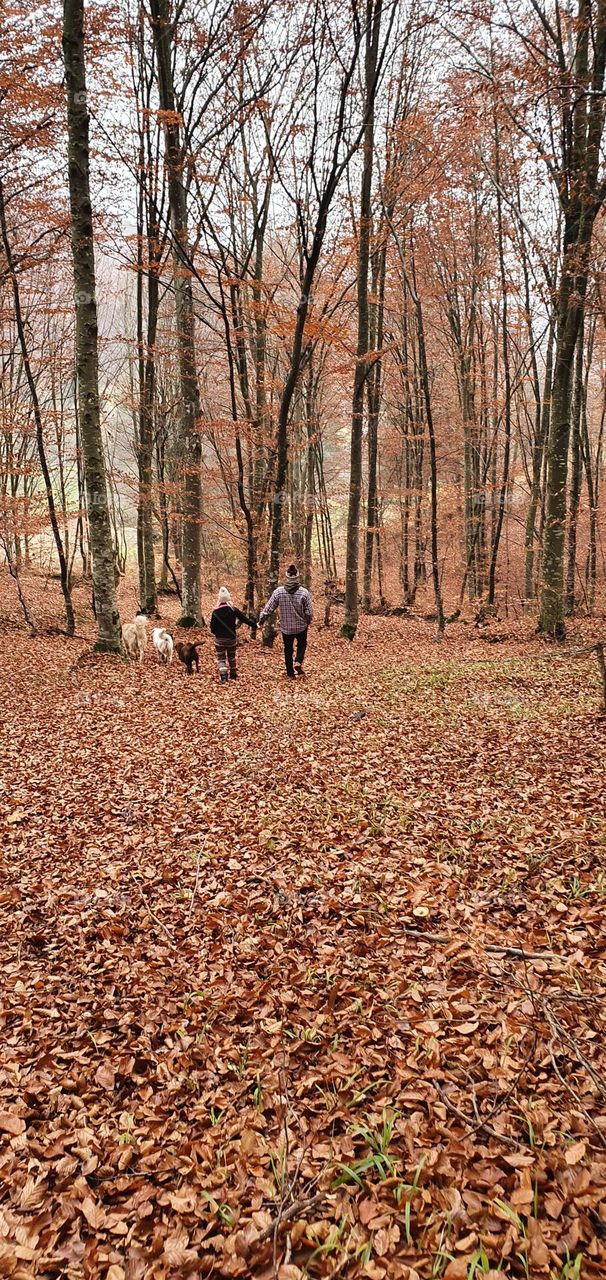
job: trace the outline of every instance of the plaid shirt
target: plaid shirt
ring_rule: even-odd
[[[310,593],[304,588],[300,587],[294,592],[289,592],[284,586],[280,586],[274,591],[264,607],[259,617],[260,626],[275,609],[279,608],[280,623],[281,631],[286,634],[297,634],[306,629],[313,619],[313,608]]]

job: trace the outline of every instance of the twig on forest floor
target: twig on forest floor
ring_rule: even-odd
[[[292,1178],[288,1174],[289,1143],[288,1120],[290,1111],[300,1125],[299,1118],[291,1104],[286,1078],[286,1069],[284,1068],[281,1078],[281,1086],[285,1101],[283,1120],[284,1143],[283,1174],[278,1211],[273,1227],[273,1275],[277,1278],[278,1270],[278,1236],[281,1224],[285,1216],[284,1207],[288,1196],[292,1199],[299,1176],[306,1148],[302,1146]],[[287,1242],[287,1252],[292,1251],[292,1243],[289,1236]]]
[[[606,1082],[602,1076],[593,1066],[581,1049],[574,1038],[549,1007],[547,1000],[543,997],[538,997],[543,1014],[550,1027],[553,1037],[565,1042],[570,1050],[585,1069],[602,1097],[606,1097]]]
[[[606,995],[606,987],[601,986],[590,992],[580,992],[562,988],[550,987],[546,993],[546,997],[550,1000],[570,1000],[589,1003],[599,1000],[603,1000]]]
[[[355,1257],[350,1253],[346,1253],[345,1257],[337,1265],[335,1269],[329,1273],[329,1280],[338,1280],[338,1277],[343,1276],[350,1267],[352,1263],[352,1261],[355,1262]]]
[[[602,1146],[606,1148],[606,1139],[599,1126],[585,1106],[580,1095],[574,1087],[565,1077],[559,1069],[555,1055],[554,1048],[554,1040],[552,1039],[548,1046],[548,1050],[553,1068],[557,1076],[561,1083],[574,1100],[585,1118],[598,1134]]]
[[[565,958],[551,951],[530,952],[514,946],[485,943],[479,943],[483,950],[491,954],[501,955],[526,960],[565,959]],[[444,934],[435,934],[409,928],[405,925],[402,932],[407,936],[419,940],[444,945],[456,941],[456,936]],[[466,939],[467,943],[471,943],[471,939]]]
[[[198,851],[196,863],[196,870],[194,887],[190,901],[189,908],[187,914],[187,919],[189,920],[191,916],[199,882],[200,868],[201,858],[204,851],[206,840],[206,834],[200,844]]]
[[[549,1026],[552,1037],[552,1042],[557,1041],[564,1042],[591,1078],[598,1092],[602,1097],[606,1098],[606,1080],[588,1059],[573,1036],[553,1011],[548,997],[533,989],[528,982],[524,985],[518,975],[511,975],[513,979],[532,1002],[536,1018],[543,1017]]]
[[[599,1092],[606,1096],[606,1083],[585,1056],[573,1037],[554,1014],[547,997],[541,995],[528,984],[524,985],[518,975],[511,973],[511,977],[525,993],[532,1003],[536,1020],[543,1019],[548,1023],[552,1037],[547,1047],[554,1071],[563,1086],[571,1096],[588,1122],[598,1133],[602,1147],[606,1147],[606,1139],[601,1129],[586,1107],[579,1093],[565,1077],[559,1069],[554,1050],[556,1044],[564,1042],[589,1074]]]
[[[303,1197],[296,1201],[287,1209],[282,1211],[260,1235],[256,1243],[261,1244],[273,1237],[275,1231],[279,1230],[280,1226],[295,1219],[301,1214],[319,1206],[328,1199],[329,1192],[317,1193],[312,1197]]]
[[[290,1262],[292,1255],[292,1241],[290,1233],[287,1233],[286,1240],[286,1247],[285,1247],[283,1263],[282,1265],[287,1266]]]
[[[514,1093],[526,1071],[534,1058],[537,1042],[537,1032],[535,1031],[530,1049],[506,1092],[493,1104],[487,1114],[483,1118],[478,1110],[475,1086],[475,1082],[470,1072],[463,1071],[470,1087],[470,1095],[475,1116],[478,1123],[475,1128],[489,1123],[493,1116],[502,1110]]]
[[[139,894],[149,916],[166,935],[174,949],[177,949],[177,945],[173,936],[167,927],[152,910],[149,903],[137,881],[135,881]]]
[[[288,1118],[290,1107],[290,1102],[286,1080],[284,1075],[280,1082],[285,1101],[283,1120],[284,1145],[282,1174],[280,1190],[280,1198],[277,1215],[274,1224],[272,1250],[272,1274],[275,1280],[278,1272],[277,1254],[278,1250],[278,1235],[283,1215],[287,1194],[291,1194],[291,1185],[288,1174],[289,1143]]]
[[[516,1148],[523,1147],[527,1145],[519,1140],[508,1135],[500,1133],[485,1121],[481,1119],[476,1125],[464,1112],[453,1103],[438,1082],[434,1080],[432,1084],[446,1108],[465,1124],[470,1134],[482,1131],[508,1146]]]

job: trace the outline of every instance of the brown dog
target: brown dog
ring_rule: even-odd
[[[201,642],[194,643],[188,642],[178,642],[174,647],[174,651],[181,662],[186,666],[188,674],[192,674],[194,665],[197,673],[199,671],[199,660],[197,650]]]

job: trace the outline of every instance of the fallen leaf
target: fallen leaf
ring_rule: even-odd
[[[95,1080],[101,1087],[109,1091],[113,1091],[115,1084],[115,1074],[111,1062],[107,1060],[100,1064],[95,1073]]]
[[[9,814],[6,819],[7,823],[11,825],[17,824],[23,821],[27,818],[27,814],[25,810],[20,807]]]
[[[26,1128],[26,1124],[23,1118],[8,1112],[0,1112],[0,1131],[17,1136],[24,1132]]]
[[[574,1166],[580,1162],[586,1153],[587,1148],[585,1141],[578,1141],[568,1148],[565,1153],[565,1160],[567,1165]]]
[[[443,1273],[445,1280],[467,1280],[469,1264],[473,1256],[472,1252],[450,1261]]]
[[[86,1197],[82,1202],[80,1206],[81,1210],[89,1225],[95,1231],[100,1229],[105,1224],[105,1211],[103,1206],[93,1201],[91,1197]]]
[[[550,1252],[544,1240],[539,1223],[535,1218],[529,1217],[527,1221],[527,1226],[529,1241],[529,1259],[534,1266],[544,1269],[548,1267],[550,1263]]]

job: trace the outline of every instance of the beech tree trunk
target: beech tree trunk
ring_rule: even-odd
[[[568,36],[559,24],[543,23],[566,89],[560,96],[562,153],[558,192],[564,216],[563,258],[556,310],[557,320],[552,406],[549,436],[539,631],[559,639],[565,635],[565,540],[569,443],[574,354],[584,314],[594,223],[606,196],[606,184],[601,167],[601,147],[604,128],[603,96],[606,64],[606,5],[592,5],[590,0],[577,0],[575,19]]]
[[[139,585],[140,603],[149,616],[157,612],[157,604],[153,534],[152,481],[155,362],[154,352],[156,337],[159,296],[159,282],[155,266],[151,264],[145,274],[143,265],[139,264],[137,299],[139,398],[138,479],[139,484],[137,522]],[[146,337],[143,336],[143,285],[144,273],[147,280],[147,316]]]
[[[552,381],[554,334],[550,325],[546,358],[542,400],[538,405],[532,455],[531,486],[525,528],[525,580],[524,595],[527,602],[535,597],[535,541],[538,537],[536,527],[546,440],[548,436],[551,405],[551,389]]]
[[[188,239],[187,195],[184,174],[185,159],[176,104],[172,68],[172,29],[168,0],[149,0],[158,73],[158,89],[165,143],[165,157],[172,238],[173,274],[180,386],[180,422],[183,480],[182,526],[182,613],[178,626],[194,626],[201,622],[200,591],[202,495],[201,488],[201,410],[195,346],[195,324],[191,262]]]
[[[565,606],[564,579],[565,534],[567,501],[567,481],[574,354],[584,307],[588,266],[577,278],[574,268],[569,265],[563,268],[558,313],[555,366],[553,384],[550,428],[547,456],[547,472],[539,630],[560,640],[565,634],[564,616]],[[576,256],[580,251],[576,244],[570,242],[564,252]]]
[[[357,309],[358,329],[351,418],[350,473],[347,531],[345,588],[345,614],[341,634],[353,641],[358,624],[360,514],[362,493],[362,453],[365,389],[370,370],[369,351],[369,279],[372,212],[371,206],[374,139],[374,108],[376,93],[379,42],[383,0],[366,0],[365,91],[365,120],[359,221],[357,272]]]
[[[437,622],[437,639],[441,640],[445,629],[445,620],[440,577],[438,546],[438,502],[437,457],[430,382],[426,348],[422,304],[417,288],[414,259],[411,265],[413,300],[416,311],[420,378],[425,406],[429,446],[430,468],[430,490],[431,498],[430,531],[432,575]]]
[[[581,419],[581,445],[587,485],[589,512],[589,542],[587,554],[585,579],[586,585],[587,608],[589,613],[594,612],[597,566],[597,518],[599,487],[599,479],[602,462],[602,452],[606,412],[606,400],[603,399],[597,443],[594,457],[592,451],[585,403]]]
[[[152,132],[151,115],[153,69],[146,66],[144,14],[141,10],[136,33],[137,44],[133,54],[138,60],[137,98],[139,143],[138,158],[139,171],[146,179],[137,184],[137,293],[138,438],[137,443],[138,485],[137,536],[140,603],[149,616],[157,614],[157,597],[153,529],[153,485],[154,411],[156,376],[156,342],[158,321],[162,251],[166,233],[161,233],[155,160],[151,143]]]
[[[566,572],[566,586],[565,609],[566,616],[573,616],[575,611],[575,582],[577,547],[577,531],[582,479],[581,424],[585,386],[583,374],[584,345],[584,325],[581,321],[577,343],[574,384],[571,443],[570,478],[567,559]]]
[[[98,334],[92,209],[90,191],[89,153],[89,119],[87,107],[83,25],[84,21],[84,0],[64,0],[62,41],[66,86],[68,134],[68,165],[75,306],[76,310],[76,365],[79,427],[86,489],[95,610],[98,633],[95,649],[120,653],[122,648],[120,620],[117,603],[113,547],[100,416],[98,377]]]
[[[487,605],[493,607],[496,593],[496,575],[500,540],[504,521],[508,494],[511,445],[511,374],[509,352],[509,319],[508,296],[509,284],[506,271],[502,204],[500,178],[499,127],[495,109],[494,118],[495,168],[497,183],[496,195],[500,285],[501,283],[501,336],[504,382],[504,442],[502,478],[498,496],[498,505],[492,541],[488,580]],[[497,445],[495,438],[494,453],[496,463]]]
[[[369,612],[372,604],[372,587],[374,548],[376,540],[378,562],[380,548],[378,477],[378,430],[382,388],[382,359],[380,354],[383,344],[385,277],[386,265],[386,246],[383,242],[374,258],[372,275],[373,311],[371,330],[371,342],[376,354],[368,383],[368,461],[367,520],[364,555],[363,590],[363,607],[365,612]],[[383,593],[379,590],[380,599]]]

